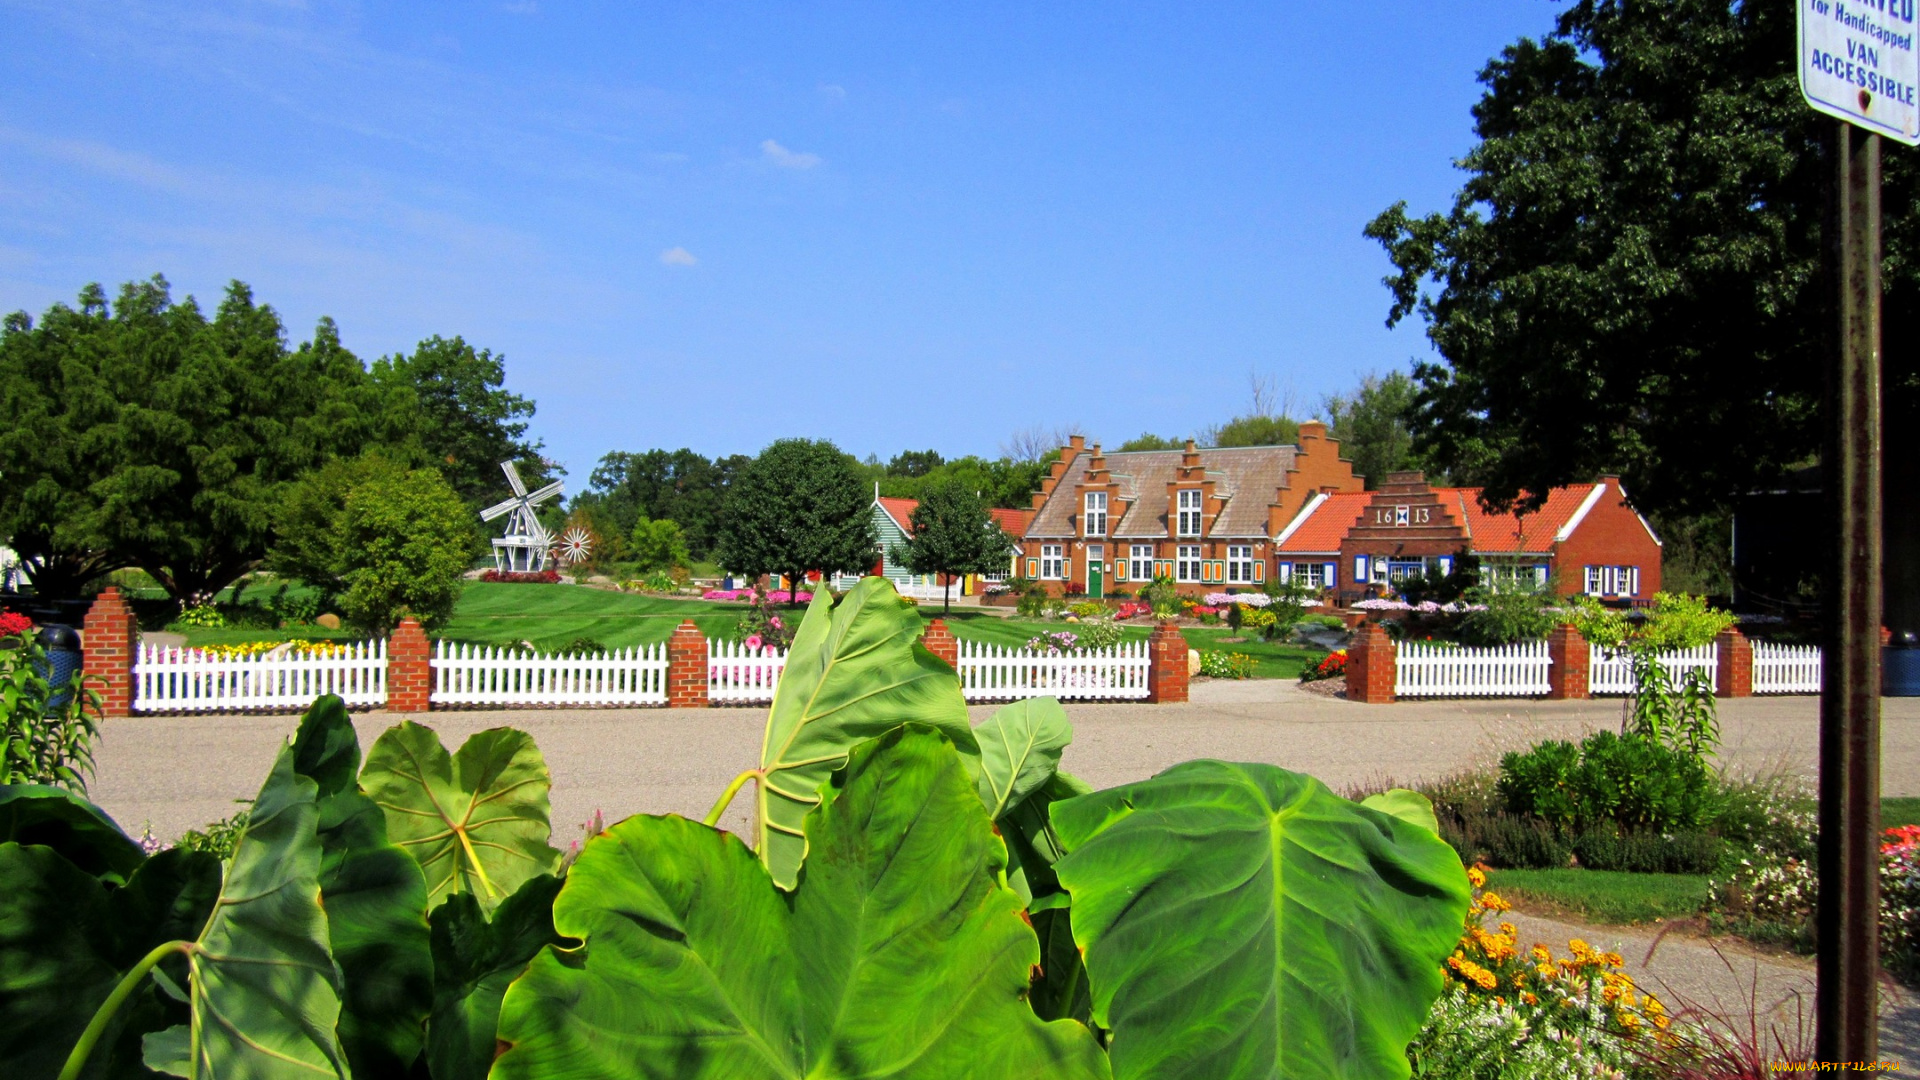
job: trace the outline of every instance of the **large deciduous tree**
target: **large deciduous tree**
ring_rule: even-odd
[[[536,411],[533,401],[504,389],[505,358],[487,349],[476,349],[457,335],[449,340],[436,335],[419,342],[412,354],[398,354],[377,359],[370,368],[373,379],[386,393],[383,441],[407,448],[416,464],[434,467],[472,508],[493,504],[506,493],[499,463],[515,460],[530,488],[549,482],[552,466],[540,456],[540,443],[526,439],[527,421]]]
[[[992,519],[980,497],[962,481],[950,479],[924,490],[910,520],[911,531],[906,544],[895,551],[893,556],[915,574],[939,574],[949,578],[959,575],[1005,571],[1016,543]],[[950,579],[943,594],[943,611],[950,611]]]
[[[718,529],[718,557],[727,569],[751,576],[780,573],[788,578],[796,597],[808,571],[826,573],[866,571],[874,561],[878,540],[871,514],[872,505],[851,459],[830,442],[787,438],[772,443],[736,475],[728,489]]]
[[[360,362],[341,346],[331,321],[322,320],[312,341],[290,351],[278,315],[235,281],[210,321],[191,299],[176,304],[159,276],[125,286],[111,306],[97,285],[82,291],[77,309],[56,304],[36,325],[24,313],[9,316],[0,335],[0,408],[10,421],[0,433],[0,458],[8,476],[0,485],[0,535],[26,559],[38,593],[71,597],[98,574],[122,566],[140,566],[182,604],[203,601],[258,563],[271,541],[274,511],[285,484],[366,437],[378,405]]]
[[[1367,226],[1395,265],[1389,325],[1419,312],[1441,361],[1418,364],[1417,441],[1435,462],[1463,479],[1483,482],[1491,502],[1536,506],[1553,486],[1618,472],[1641,509],[1689,516],[1709,513],[1819,453],[1818,404],[1831,324],[1820,266],[1825,140],[1836,123],[1807,109],[1796,87],[1794,6],[1753,0],[1675,0],[1659,3],[1582,0],[1563,11],[1552,34],[1511,45],[1481,73],[1486,92],[1474,111],[1479,142],[1460,163],[1469,176],[1449,213],[1414,217],[1397,204]],[[1917,192],[1914,153],[1891,145],[1885,155],[1885,344],[1890,467],[1914,458],[1897,440],[1916,429]]]
[[[576,501],[595,504],[608,515],[612,527],[629,536],[641,521],[672,520],[680,525],[690,554],[706,558],[717,542],[721,506],[733,476],[751,459],[741,454],[710,460],[688,447],[673,451],[615,452],[604,455],[590,476],[588,489]]]
[[[1327,397],[1324,407],[1329,419],[1330,435],[1339,442],[1341,456],[1350,461],[1355,472],[1365,477],[1368,489],[1379,487],[1388,472],[1424,467],[1415,450],[1411,423],[1418,387],[1404,372],[1392,372],[1384,376],[1366,375],[1351,396],[1339,395]]]

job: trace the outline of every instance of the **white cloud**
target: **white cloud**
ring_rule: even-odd
[[[662,252],[659,257],[659,261],[664,265],[671,266],[695,266],[699,261],[693,254],[683,247],[676,246]]]
[[[820,164],[822,159],[817,154],[796,152],[788,149],[772,139],[766,139],[761,145],[765,159],[782,168],[801,169],[810,169]]]
[[[830,102],[839,103],[846,101],[848,95],[847,91],[842,85],[827,83],[823,83],[818,86],[819,93]]]

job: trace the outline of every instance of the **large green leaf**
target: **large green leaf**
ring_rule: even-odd
[[[1028,995],[1035,1012],[1044,1019],[1070,1018],[1088,1023],[1091,1016],[1091,999],[1083,961],[1070,929],[1069,897],[1061,890],[1053,866],[1066,852],[1049,818],[1051,804],[1090,793],[1091,787],[1069,774],[1058,771],[996,822],[1008,851],[1007,881],[1028,907],[1030,920],[1041,945],[1041,960]]]
[[[845,762],[853,747],[909,720],[939,729],[972,762],[979,757],[963,696],[952,668],[920,645],[921,621],[917,609],[903,601],[885,578],[867,577],[837,601],[828,601],[826,589],[817,592],[794,638],[767,722],[757,787],[758,856],[781,888],[792,889],[807,853],[804,818],[820,802],[820,785]]]
[[[487,912],[529,879],[556,869],[561,854],[548,845],[550,774],[530,735],[510,728],[495,728],[472,735],[455,755],[449,755],[432,729],[406,721],[382,734],[370,751],[360,783],[385,813],[389,838],[412,854],[426,875],[430,909],[455,892],[473,893]]]
[[[496,908],[490,921],[471,894],[455,894],[431,914],[434,973],[433,1005],[428,1027],[426,1058],[432,1080],[484,1080],[494,1059],[500,1003],[507,989],[544,945],[565,943],[553,929],[553,901],[561,886],[560,879],[545,874],[529,880]]]
[[[1022,700],[1000,708],[974,732],[980,751],[979,791],[991,818],[996,820],[1044,784],[1056,773],[1063,752],[1072,740],[1072,728],[1058,699],[1048,697]]]
[[[1090,973],[1094,1021],[1110,1031],[1114,1074],[1124,1080],[1407,1077],[1406,1049],[1441,989],[1441,964],[1456,944],[1471,892],[1456,854],[1432,832],[1342,799],[1316,780],[1268,765],[1197,761],[1180,764],[1149,780],[1058,803],[1050,816],[1069,853],[1053,867],[1072,897],[1072,927]]]
[[[8,1075],[27,1079],[55,1077],[94,1012],[126,971],[162,942],[193,937],[205,922],[221,885],[219,861],[208,854],[173,850],[160,853],[134,871],[126,885],[113,890],[50,847],[0,843],[0,1061],[8,1065]],[[138,1067],[140,1035],[167,1025],[166,1010],[151,1000],[150,988],[145,988],[117,1013],[103,1040],[108,1048],[92,1055],[85,1076],[144,1075]]]
[[[1361,805],[1388,815],[1396,817],[1437,834],[1439,830],[1437,816],[1429,799],[1418,792],[1408,789],[1396,788],[1372,795],[1361,801]]]
[[[293,748],[284,747],[250,811],[212,915],[188,948],[190,1026],[148,1036],[147,1064],[193,1078],[313,1076],[348,1076],[347,1066],[335,1033],[340,1011],[339,974],[330,953],[319,882],[322,857],[314,781],[295,773]]]
[[[1072,1080],[1107,1076],[1106,1061],[1088,1029],[1072,1021],[1043,1022],[1022,999],[1039,951],[1013,892],[997,884],[1003,849],[993,836],[970,771],[942,736],[916,725],[855,749],[844,773],[804,824],[813,849],[797,891],[785,897],[737,838],[676,817],[632,817],[588,843],[555,904],[555,926],[584,945],[544,951],[506,995],[499,1029],[508,1049],[493,1067],[495,1080],[587,1078],[916,1078],[979,1077]]]
[[[0,842],[9,841],[52,848],[81,869],[112,885],[122,885],[146,857],[139,844],[129,838],[109,816],[85,799],[62,788],[45,785],[0,785]]]
[[[339,1036],[354,1072],[366,1077],[404,1074],[419,1053],[434,980],[426,914],[427,892],[421,868],[406,851],[388,841],[384,812],[357,786],[360,755],[357,735],[342,699],[329,694],[317,700],[304,717],[293,744],[295,772],[315,782],[321,855],[320,884],[332,951],[344,981]]]

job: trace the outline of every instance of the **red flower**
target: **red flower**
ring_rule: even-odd
[[[30,632],[34,626],[32,621],[27,615],[8,611],[0,610],[0,636],[8,636]]]

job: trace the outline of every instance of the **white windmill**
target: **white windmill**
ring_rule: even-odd
[[[538,504],[559,495],[564,483],[558,480],[529,493],[512,461],[500,463],[513,492],[514,497],[481,511],[481,519],[488,522],[509,514],[506,536],[491,540],[496,569],[502,572],[538,572],[544,569],[553,538],[538,520],[535,509]]]

